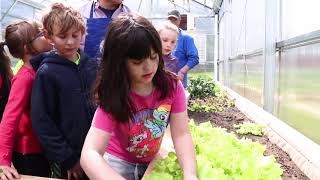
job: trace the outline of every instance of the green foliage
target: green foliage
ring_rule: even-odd
[[[218,96],[214,97],[210,97],[203,99],[198,99],[200,98],[194,99],[190,99],[189,101],[188,110],[192,111],[193,112],[220,112],[224,110],[225,108],[234,107],[234,105],[235,105],[233,100],[229,100],[225,93],[222,93]]]
[[[262,136],[263,134],[263,130],[264,126],[259,124],[257,124],[250,122],[245,122],[242,124],[235,125],[233,126],[237,129],[236,132],[240,134],[250,134],[258,136]]]
[[[166,159],[160,159],[156,161],[154,166],[153,173],[149,174],[151,175],[147,177],[146,180],[154,180],[163,179],[168,180],[166,179],[174,180],[178,180],[183,179],[183,176],[181,168],[180,168],[178,160],[175,153],[170,151]]]
[[[168,173],[163,172],[161,173],[157,172],[153,172],[153,173],[146,177],[145,179],[148,180],[161,180],[159,179],[168,180],[173,180],[173,176]]]
[[[220,91],[219,89],[212,78],[198,77],[194,78],[190,78],[190,83],[187,88],[188,92],[191,94],[191,98],[204,98],[208,97],[217,96],[218,95]]]
[[[17,73],[24,64],[24,62],[20,59],[19,59],[15,66],[14,65],[14,69],[13,67],[12,70],[14,75],[17,74]]]
[[[230,133],[227,133],[225,129],[219,128],[213,128],[210,122],[203,123],[198,126],[196,126],[192,120],[190,123],[190,127],[196,151],[196,160],[197,173],[199,180],[236,180],[277,180],[281,178],[283,171],[273,156],[264,156],[265,146],[257,142],[253,142],[248,139],[237,139],[235,135]],[[166,159],[156,161],[155,166],[150,176],[146,178],[147,180],[170,179],[182,180],[183,178],[175,153],[171,152]]]
[[[188,87],[188,92],[190,93],[190,97],[191,97],[189,101],[188,110],[192,111],[193,112],[220,112],[224,110],[225,108],[232,107],[234,106],[234,102],[229,100],[225,93],[221,92],[221,91],[212,78],[205,74],[206,75],[200,74],[202,75],[194,75],[194,77],[190,79],[190,83]]]
[[[209,105],[208,105],[203,101],[201,99],[197,99],[193,101],[191,101],[191,102],[189,106],[188,105],[188,110],[192,111],[193,112],[221,112],[223,109]]]
[[[201,77],[199,78],[213,79],[213,72],[203,72],[199,73],[188,73],[188,81],[190,81],[190,79],[198,78]]]

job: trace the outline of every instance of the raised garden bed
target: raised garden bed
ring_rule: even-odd
[[[288,154],[274,144],[271,143],[266,135],[258,136],[247,134],[241,134],[237,133],[235,126],[241,124],[245,122],[251,122],[251,120],[247,117],[235,107],[233,101],[227,98],[214,82],[212,82],[210,78],[198,76],[191,80],[191,84],[189,88],[189,91],[193,92],[189,101],[189,117],[199,124],[205,122],[210,121],[213,127],[218,127],[225,128],[228,132],[232,132],[240,139],[244,137],[257,141],[266,146],[266,150],[264,153],[265,156],[273,155],[281,166],[283,170],[282,179],[296,179],[303,180],[308,178],[296,165],[291,159]],[[206,111],[202,108],[190,108],[195,102],[199,101],[199,99],[203,100],[202,105],[210,111]],[[211,95],[215,95],[214,99],[218,99],[220,101],[208,101]],[[208,91],[199,91],[197,90],[199,87]]]
[[[281,178],[284,179],[295,179],[304,180],[308,178],[295,164],[291,159],[288,154],[275,145],[270,142],[267,136],[260,132],[261,126],[255,124],[245,127],[245,131],[250,131],[254,134],[261,134],[261,136],[242,134],[236,129],[237,125],[247,122],[252,122],[248,118],[235,107],[233,101],[227,98],[226,94],[220,91],[218,87],[209,79],[201,77],[194,79],[188,89],[191,95],[188,106],[189,116],[196,124],[207,122],[211,123],[213,127],[220,127],[225,129],[230,133],[234,134],[238,139],[251,139],[253,141],[265,145],[265,152],[263,149],[261,155],[257,155],[258,159],[254,160],[249,157],[251,153],[256,154],[256,150],[260,149],[259,146],[254,147],[254,151],[245,148],[251,146],[238,147],[244,142],[241,140],[238,143],[231,138],[224,139],[225,133],[211,138],[211,134],[203,137],[211,142],[205,147],[201,147],[210,151],[203,151],[206,157],[216,153],[215,157],[211,158],[205,167],[209,166],[215,168],[209,171],[215,171],[213,174],[219,175],[233,179],[238,177],[248,179],[276,179],[280,178],[279,167],[280,166],[283,172]],[[170,157],[160,161],[155,161],[148,169],[146,174],[153,174],[152,170],[154,167],[156,174],[150,179],[155,179],[155,177],[171,174],[170,179],[181,179],[181,170],[176,168],[177,160],[174,164],[171,160],[175,155],[171,153]],[[278,164],[279,165],[272,165],[272,171],[268,170],[271,166],[266,169],[266,166],[262,165],[260,170],[261,163],[263,164],[264,159],[258,160],[263,156],[273,156]],[[229,154],[228,156],[233,156],[238,160],[225,161],[225,165],[217,165],[215,162],[223,160],[224,154],[219,152],[227,150]],[[251,161],[258,166],[251,170],[240,168],[238,162],[242,164],[252,166]],[[215,146],[215,140],[223,138],[227,146],[216,144]],[[196,144],[203,142],[202,138],[194,140]],[[168,150],[169,145],[163,144],[162,149]],[[165,158],[166,155],[160,153],[160,158]],[[248,152],[243,154],[235,155],[238,153],[244,152],[242,151]],[[262,174],[253,172],[261,170]],[[269,172],[274,174],[276,176],[269,176]],[[202,175],[202,179],[206,179],[206,175]],[[203,132],[207,132],[208,129],[203,129]],[[168,151],[173,150],[171,146]],[[237,168],[230,169],[230,166]],[[229,140],[233,142],[229,145]],[[212,147],[217,150],[212,151]],[[236,158],[240,156],[240,161]],[[204,166],[201,162],[199,166]],[[210,152],[209,154],[204,152]],[[172,170],[173,166],[175,170]]]
[[[196,123],[200,123],[210,121],[214,127],[221,127],[227,129],[228,132],[232,132],[236,134],[240,138],[245,137],[261,143],[262,144],[266,145],[265,155],[273,155],[276,159],[279,164],[281,164],[281,168],[283,169],[283,173],[282,178],[285,180],[290,180],[294,179],[301,180],[305,180],[310,179],[305,176],[303,172],[298,168],[288,155],[288,154],[283,151],[275,145],[271,143],[265,135],[262,136],[246,135],[237,134],[234,125],[236,124],[240,124],[244,122],[251,121],[247,117],[240,112],[236,107],[228,107],[224,111],[220,112],[214,112],[210,113],[204,112],[189,112],[189,117],[193,119]]]

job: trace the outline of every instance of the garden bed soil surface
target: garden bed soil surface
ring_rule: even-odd
[[[266,145],[266,150],[265,155],[274,155],[278,163],[281,164],[281,168],[283,169],[283,173],[282,178],[285,180],[307,180],[309,179],[296,165],[291,159],[288,154],[275,145],[270,142],[267,136],[262,136],[262,137],[251,135],[241,135],[236,133],[236,129],[232,126],[235,124],[240,124],[243,122],[251,121],[242,113],[235,107],[226,108],[223,112],[214,113],[192,112],[188,112],[190,118],[194,120],[196,124],[204,122],[211,121],[214,127],[220,127],[224,128],[229,132],[233,132],[240,138],[245,137],[253,140],[254,141],[258,141],[262,144]]]

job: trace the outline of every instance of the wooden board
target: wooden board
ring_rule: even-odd
[[[59,179],[49,178],[39,177],[35,176],[21,175],[21,179],[19,180],[57,180]]]

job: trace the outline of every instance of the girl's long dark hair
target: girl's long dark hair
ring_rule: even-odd
[[[10,60],[8,56],[6,55],[4,47],[7,44],[4,42],[0,42],[0,79],[2,83],[1,82],[0,89],[0,123],[8,100],[8,99],[11,86],[12,70],[11,72],[10,64]]]
[[[12,77],[12,72],[10,66],[10,60],[8,56],[6,55],[4,47],[7,44],[4,42],[0,42],[0,69],[2,81],[5,82],[5,79],[9,79],[9,81]]]
[[[129,96],[130,88],[130,80],[128,76],[127,65],[128,59],[133,59],[142,60],[151,56],[151,49],[159,55],[159,65],[156,73],[153,79],[153,83],[157,89],[159,89],[161,93],[160,99],[163,99],[168,96],[172,95],[171,93],[175,87],[177,79],[174,75],[169,73],[164,70],[164,62],[162,58],[162,48],[159,36],[156,30],[150,22],[146,18],[135,15],[127,15],[119,17],[110,23],[103,46],[103,54],[95,91],[95,97],[97,98],[98,104],[103,110],[112,114],[119,122],[127,122],[132,115],[135,108]]]

